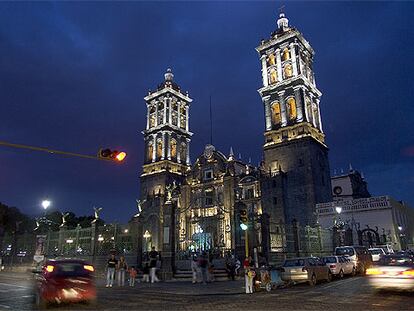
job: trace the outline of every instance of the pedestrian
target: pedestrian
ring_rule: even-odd
[[[114,254],[111,254],[111,255],[107,262],[107,276],[106,287],[112,287],[113,285],[114,280],[115,276],[115,271],[118,262]]]
[[[194,255],[192,258],[191,262],[192,278],[192,282],[193,284],[197,283],[198,279],[197,275],[198,273],[198,268],[197,257]]]
[[[245,285],[246,293],[248,294],[253,293],[253,279],[255,275],[255,272],[252,265],[253,265],[251,257],[249,256],[244,260],[243,265],[245,273]]]
[[[150,282],[150,275],[149,277],[150,270],[148,262],[147,264],[146,262],[143,268],[143,278],[142,282],[148,282],[146,283]]]
[[[235,279],[235,275],[236,263],[234,255],[231,255],[226,261],[226,266],[229,278],[234,281]]]
[[[121,256],[119,261],[118,262],[117,270],[118,282],[118,286],[125,286],[125,276],[127,270],[128,272],[128,266],[125,260],[125,256]]]
[[[200,257],[199,257],[198,261],[198,265],[201,271],[202,276],[202,280],[203,284],[207,284],[207,275],[208,263],[207,256],[205,252],[204,251]]]
[[[156,277],[157,263],[159,259],[159,254],[155,249],[155,247],[152,247],[152,249],[150,253],[149,252],[150,264],[150,269],[151,283],[158,282],[159,282],[159,280],[157,276]]]
[[[239,259],[237,258],[236,257],[235,271],[235,275],[238,276],[239,274],[239,270],[241,266],[241,263]]]
[[[129,283],[130,287],[134,287],[135,285],[135,280],[137,275],[137,271],[133,265],[129,270]]]

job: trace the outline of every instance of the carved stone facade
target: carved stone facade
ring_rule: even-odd
[[[143,132],[145,141],[145,159],[141,176],[141,202],[145,201],[139,220],[141,232],[148,232],[141,242],[143,250],[149,250],[151,246],[178,257],[183,253],[195,251],[208,251],[223,255],[227,251],[234,251],[243,257],[245,238],[240,229],[239,210],[247,210],[249,222],[248,236],[250,249],[256,248],[266,258],[272,250],[283,250],[285,243],[282,238],[286,225],[313,225],[316,219],[315,204],[332,200],[327,147],[324,141],[319,105],[321,93],[316,87],[312,67],[314,50],[297,30],[288,26],[288,20],[282,14],[278,21],[278,28],[269,40],[265,41],[257,48],[262,64],[263,87],[258,90],[264,103],[265,125],[264,161],[259,168],[235,159],[232,149],[227,157],[211,145],[207,145],[203,153],[190,166],[189,145],[192,134],[189,128],[189,108],[192,101],[173,80],[173,74],[169,69],[165,76],[165,81],[145,98],[148,110],[147,127]],[[170,185],[176,183],[176,189]]]

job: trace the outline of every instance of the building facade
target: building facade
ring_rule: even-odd
[[[414,210],[401,201],[398,201],[389,196],[374,197],[354,199],[343,199],[327,203],[317,204],[317,210],[318,220],[321,226],[326,229],[333,228],[338,229],[341,236],[337,244],[348,245],[364,245],[368,247],[373,247],[381,245],[389,245],[395,250],[407,249],[413,247],[414,228]]]
[[[314,51],[298,30],[289,26],[287,18],[282,13],[277,22],[277,28],[268,40],[262,42],[256,49],[261,60],[263,84],[259,91],[264,107],[265,116],[263,153],[265,158],[259,168],[235,158],[232,150],[226,155],[207,144],[203,153],[197,157],[191,166],[189,148],[192,134],[189,127],[189,108],[192,101],[173,80],[173,73],[168,69],[163,83],[156,90],[145,97],[147,108],[147,127],[143,132],[145,143],[145,159],[140,180],[141,188],[139,206],[142,211],[139,217],[143,251],[149,250],[153,246],[162,251],[170,253],[177,257],[192,251],[207,251],[222,256],[228,251],[236,252],[240,257],[244,256],[245,236],[241,231],[239,215],[241,210],[247,211],[249,223],[247,236],[251,250],[256,249],[263,257],[268,258],[272,252],[282,252],[286,246],[283,236],[286,225],[316,225],[316,204],[332,201],[328,156],[320,113],[320,102],[321,92],[317,89],[312,66]]]

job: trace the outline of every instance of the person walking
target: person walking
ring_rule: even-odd
[[[243,265],[245,273],[245,286],[246,294],[250,294],[253,293],[253,281],[255,274],[255,272],[253,268],[253,265],[251,257],[249,256],[244,260]]]
[[[125,256],[121,256],[119,261],[118,262],[117,270],[118,282],[118,286],[125,286],[125,279],[126,271],[128,270],[128,266],[125,260]]]
[[[198,268],[197,257],[194,255],[192,258],[191,262],[192,278],[192,282],[193,284],[197,283],[198,279],[197,275],[198,273]]]
[[[143,278],[142,282],[148,282],[146,283],[150,282],[150,275],[149,277],[150,269],[148,263],[145,263],[144,267],[143,268]]]
[[[129,271],[129,285],[130,287],[134,287],[135,285],[135,280],[137,275],[137,271],[134,266],[132,266]]]
[[[106,287],[112,287],[113,285],[114,280],[115,276],[115,271],[118,262],[114,254],[111,254],[111,255],[107,262],[107,274]]]
[[[200,257],[199,257],[198,261],[198,265],[201,271],[202,279],[203,284],[207,284],[207,276],[208,262],[207,257],[205,252],[204,251]]]
[[[226,267],[228,272],[228,277],[232,280],[234,281],[235,279],[235,274],[236,264],[234,255],[232,255],[227,259],[226,263]]]
[[[149,252],[150,264],[150,273],[151,283],[158,282],[160,281],[156,275],[157,266],[157,262],[159,259],[159,254],[155,249],[155,247],[152,247],[152,249],[150,253]]]

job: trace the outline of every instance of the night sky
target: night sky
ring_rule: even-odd
[[[32,215],[42,213],[40,202],[44,197],[52,200],[54,209],[72,211],[79,215],[92,214],[93,205],[103,207],[102,217],[107,221],[126,222],[135,211],[135,200],[139,195],[139,176],[144,156],[142,131],[146,124],[146,109],[143,97],[160,83],[167,68],[172,67],[176,81],[194,99],[190,112],[190,127],[194,134],[190,150],[193,163],[209,140],[209,97],[212,97],[214,145],[227,155],[231,146],[246,162],[250,156],[254,165],[261,160],[264,124],[263,106],[257,90],[261,84],[260,64],[255,47],[275,29],[280,2],[195,2],[43,3],[0,3],[0,140],[94,155],[100,147],[112,147],[124,150],[128,153],[127,161],[121,165],[100,161],[65,157],[43,153],[0,147],[0,201]],[[314,67],[317,87],[323,92],[321,103],[322,120],[330,152],[331,170],[346,170],[350,164],[364,173],[372,195],[389,195],[414,205],[414,105],[413,101],[414,3],[367,3],[287,2],[284,10],[292,25],[300,30],[316,51]]]

